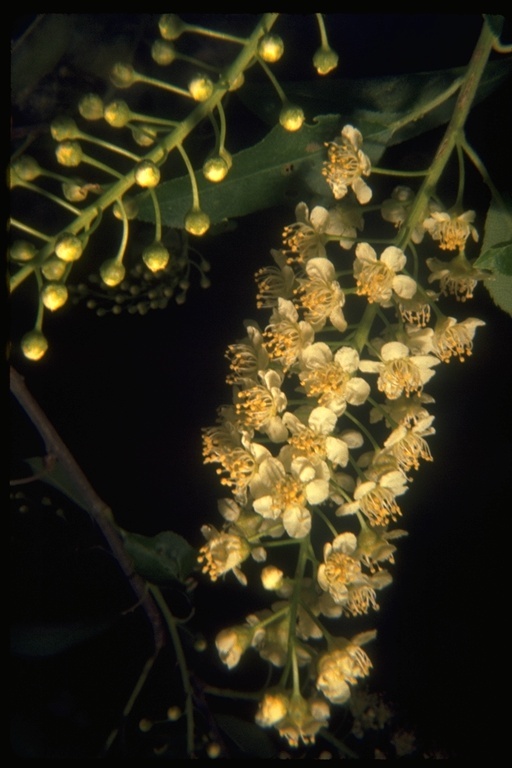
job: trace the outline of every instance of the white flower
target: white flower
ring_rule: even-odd
[[[226,381],[229,384],[235,384],[242,383],[248,379],[252,379],[257,382],[258,372],[264,370],[268,367],[269,357],[267,352],[263,344],[263,337],[260,331],[255,324],[247,323],[247,337],[238,343],[228,346],[226,356],[230,363],[231,374],[227,376]]]
[[[221,660],[229,669],[234,668],[239,662],[242,655],[250,645],[255,633],[252,628],[239,626],[222,630],[216,637],[215,643]]]
[[[298,454],[308,456],[311,460],[320,459],[328,459],[333,466],[346,466],[349,459],[349,448],[359,448],[364,442],[361,434],[353,430],[348,430],[337,437],[331,435],[336,426],[338,417],[331,409],[321,406],[311,410],[308,419],[308,427],[295,414],[287,413],[283,416],[283,422],[292,435],[287,442],[292,446],[294,455]]]
[[[343,704],[350,698],[350,691],[349,684],[357,684],[357,678],[367,676],[372,666],[370,659],[360,646],[363,642],[367,642],[375,636],[375,632],[368,632],[354,638],[350,641],[340,637],[335,643],[338,647],[323,654],[318,661],[317,670],[317,687],[332,703]]]
[[[262,700],[259,705],[255,719],[257,724],[262,727],[269,727],[274,725],[283,720],[287,712],[289,703],[289,698],[282,692],[266,692]]]
[[[428,417],[429,413],[424,406],[435,402],[434,398],[425,393],[408,396],[403,395],[394,400],[387,400],[386,404],[381,405],[372,409],[370,413],[370,423],[376,423],[385,417],[387,426],[391,428],[396,423],[407,425],[414,424],[424,417]]]
[[[311,526],[311,514],[307,505],[319,504],[326,500],[329,494],[329,470],[324,461],[311,462],[308,458],[301,456],[294,458],[289,445],[280,450],[279,458],[270,458],[263,462],[260,468],[260,480],[251,487],[254,496],[253,509],[264,518],[281,519],[287,533],[291,538],[301,538],[309,533]]]
[[[402,513],[396,501],[396,497],[404,493],[407,489],[407,478],[401,470],[396,469],[383,472],[381,476],[375,479],[360,481],[355,489],[352,502],[345,502],[338,508],[336,515],[342,515],[353,514],[360,510],[365,516],[371,525],[379,527],[386,526],[389,522],[397,519]]]
[[[409,426],[401,424],[389,435],[384,444],[385,450],[391,454],[395,459],[399,468],[406,473],[410,468],[419,469],[419,459],[427,461],[433,461],[429,447],[424,437],[435,433],[435,429],[431,426],[435,416],[428,415],[419,419],[413,424]]]
[[[346,532],[338,535],[332,543],[328,542],[324,547],[324,562],[319,566],[317,576],[318,583],[321,589],[329,593],[336,604],[342,605],[348,601],[349,596],[348,585],[355,582],[364,581],[364,575],[362,574],[360,561],[352,556],[357,548],[357,537],[352,533]]]
[[[293,224],[286,227],[283,232],[283,242],[289,253],[288,262],[295,260],[299,263],[304,263],[311,258],[326,256],[325,243],[329,240],[329,236],[343,236],[344,230],[339,214],[334,213],[321,206],[315,206],[310,212],[306,203],[302,202],[297,205],[295,212],[297,221]]]
[[[463,321],[459,323],[455,318],[450,317],[446,317],[435,326],[432,342],[433,352],[444,362],[449,362],[452,357],[457,357],[462,363],[467,356],[472,356],[473,340],[477,327],[485,325],[485,322],[476,318],[467,318]]]
[[[309,322],[315,331],[321,330],[328,319],[335,328],[342,332],[346,330],[347,324],[342,309],[345,302],[345,295],[339,284],[335,279],[335,272],[334,265],[326,258],[314,258],[307,261],[305,269],[308,277],[298,279],[297,295],[305,312],[305,320]]]
[[[361,371],[379,374],[377,385],[379,390],[385,393],[390,400],[398,399],[402,393],[409,395],[415,392],[421,393],[424,384],[431,379],[434,374],[432,367],[438,365],[440,360],[432,355],[410,355],[410,350],[404,343],[394,341],[383,344],[380,352],[381,362],[362,360],[359,365]]]
[[[283,252],[272,249],[271,254],[277,266],[263,267],[256,272],[255,277],[258,291],[256,296],[258,309],[277,306],[278,298],[291,299],[293,295],[293,288],[295,281],[295,274],[292,267],[288,266],[286,256]]]
[[[478,232],[472,224],[475,218],[475,211],[470,210],[459,215],[441,211],[433,211],[430,217],[424,220],[423,225],[435,241],[439,241],[439,248],[445,250],[463,250],[468,237],[471,236],[476,243],[479,238]]]
[[[299,321],[299,315],[292,301],[279,298],[277,305],[273,310],[269,323],[264,332],[266,348],[272,360],[280,364],[285,371],[289,369],[299,360],[304,349],[308,347],[314,340],[314,329],[308,321]]]
[[[210,574],[210,579],[214,582],[221,576],[232,571],[241,584],[246,585],[248,580],[238,567],[250,556],[251,548],[247,541],[239,536],[231,533],[218,532],[213,526],[205,525],[201,530],[208,542],[199,550],[198,562],[203,563],[201,572]]]
[[[412,278],[398,273],[402,271],[406,263],[406,257],[402,250],[394,246],[387,247],[382,253],[380,259],[377,259],[376,251],[367,243],[359,243],[356,247],[356,258],[354,262],[354,275],[356,279],[358,295],[365,295],[370,303],[376,302],[383,306],[389,306],[394,293],[400,299],[411,299],[417,291],[417,284]]]
[[[301,362],[303,370],[299,373],[299,377],[308,397],[315,398],[321,406],[329,408],[338,416],[344,413],[348,403],[352,405],[362,405],[370,394],[370,387],[364,379],[352,375],[357,371],[359,364],[359,356],[356,350],[347,346],[339,348],[334,355],[328,345],[322,342],[317,342],[312,344],[303,351]]]
[[[467,259],[463,249],[450,262],[444,262],[436,258],[430,258],[426,260],[427,265],[432,273],[428,278],[428,282],[430,283],[436,280],[440,280],[440,290],[443,295],[451,295],[455,296],[456,300],[463,302],[473,297],[473,293],[478,281],[484,280],[489,277],[489,273],[475,268],[472,265]]]
[[[342,130],[340,139],[327,143],[327,160],[324,164],[322,172],[334,196],[338,200],[344,197],[351,187],[359,203],[364,204],[368,203],[372,196],[372,189],[363,181],[362,176],[369,176],[371,172],[371,163],[368,157],[361,149],[363,138],[359,130],[350,125],[346,125]]]
[[[280,413],[285,410],[287,403],[286,395],[281,390],[283,375],[274,370],[268,370],[257,373],[261,383],[235,392],[235,404],[236,412],[242,423],[246,428],[259,430],[267,434],[272,442],[282,442],[287,439],[288,433],[282,422]]]

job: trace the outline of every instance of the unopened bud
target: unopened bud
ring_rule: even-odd
[[[212,94],[214,89],[214,85],[211,79],[205,75],[199,75],[189,82],[188,87],[190,93],[195,101],[202,102],[207,100]]]
[[[100,268],[100,276],[105,284],[110,287],[114,287],[121,283],[125,276],[125,269],[122,263],[119,262],[115,259],[110,259],[103,263]]]
[[[33,243],[25,240],[16,240],[11,244],[9,251],[9,255],[12,260],[19,262],[27,262],[32,260],[37,253],[37,249]]]
[[[82,97],[79,102],[78,107],[79,112],[84,119],[92,121],[101,119],[103,116],[103,111],[104,107],[102,99],[97,94],[89,93]]]
[[[142,257],[145,264],[152,273],[160,271],[166,267],[170,258],[170,254],[166,247],[161,242],[155,242],[146,248],[143,252]]]
[[[132,135],[134,140],[139,146],[146,147],[153,145],[156,139],[157,135],[155,128],[149,125],[142,124],[137,126],[131,126]]]
[[[116,100],[107,105],[104,110],[104,118],[107,123],[113,127],[120,128],[125,126],[130,120],[132,116],[132,113],[127,103],[122,100]]]
[[[135,198],[127,197],[122,198],[122,205],[127,219],[130,220],[134,219],[137,217],[139,210],[139,205]],[[116,218],[122,221],[123,217],[121,210],[120,202],[116,202],[113,207],[113,213]]]
[[[113,67],[110,73],[110,80],[115,86],[122,89],[130,87],[136,80],[136,74],[134,68],[130,65],[122,63],[116,63]]]
[[[182,33],[184,25],[180,18],[176,14],[172,14],[162,14],[158,23],[161,36],[165,40],[171,41],[177,39]]]
[[[64,305],[68,298],[68,291],[66,287],[63,283],[48,283],[41,289],[41,299],[45,307],[51,311],[55,311]]]
[[[137,166],[135,170],[135,179],[138,185],[145,188],[153,188],[157,186],[160,180],[160,171],[158,167],[154,162],[147,160],[142,160]]]
[[[207,754],[210,759],[215,759],[219,757],[221,753],[221,749],[220,745],[216,742],[211,742],[206,749]]]
[[[81,146],[77,141],[65,140],[58,144],[56,150],[56,157],[59,164],[69,167],[75,167],[79,165],[82,160],[83,154]]]
[[[63,141],[78,138],[80,133],[76,123],[71,117],[61,116],[53,120],[50,127],[51,133],[53,139],[60,142]]]
[[[153,722],[148,718],[142,718],[139,722],[139,727],[140,731],[145,733],[150,731],[153,726]]]
[[[48,344],[47,340],[40,330],[32,330],[24,335],[21,341],[21,348],[24,356],[28,359],[37,361],[42,358],[48,349]]]
[[[44,277],[50,281],[59,281],[63,276],[66,270],[66,262],[55,256],[51,256],[43,263],[41,270]]]
[[[262,570],[261,575],[262,584],[266,590],[275,590],[280,589],[283,583],[283,578],[284,574],[281,570],[274,566],[267,566]]]
[[[315,53],[313,59],[313,64],[318,74],[322,75],[326,75],[337,67],[339,59],[338,53],[329,48],[320,47]]]
[[[284,52],[284,42],[280,36],[273,34],[266,34],[260,39],[258,46],[258,54],[266,63],[275,63],[281,58]]]
[[[287,105],[282,109],[278,120],[285,130],[292,132],[299,130],[304,122],[305,118],[304,112],[299,106]]]
[[[207,180],[216,183],[222,181],[226,176],[229,170],[228,164],[224,158],[220,156],[214,156],[216,157],[211,157],[206,160],[203,166],[203,174]]]
[[[202,236],[210,227],[210,220],[208,215],[204,212],[198,209],[193,209],[185,216],[185,229],[191,234],[198,236]]]
[[[35,159],[28,155],[24,155],[14,160],[11,165],[11,170],[13,177],[11,181],[11,186],[15,186],[16,181],[16,177],[24,181],[32,181],[38,177],[41,173],[41,168],[39,164]]]
[[[176,51],[173,45],[169,42],[165,40],[156,40],[153,44],[151,50],[151,54],[154,61],[161,66],[166,66],[172,63],[176,58]]]
[[[56,241],[55,250],[56,255],[64,262],[73,262],[79,259],[83,251],[83,243],[79,237],[70,233],[62,233]]]

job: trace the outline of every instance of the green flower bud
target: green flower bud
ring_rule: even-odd
[[[304,122],[305,118],[304,112],[299,106],[287,105],[282,109],[278,120],[285,130],[292,132],[299,130]]]
[[[171,721],[175,721],[179,720],[183,713],[182,712],[181,708],[179,706],[175,705],[176,706],[169,707],[167,711],[167,718]]]
[[[118,62],[113,67],[110,73],[110,80],[115,86],[121,89],[128,88],[137,81],[135,70],[131,65]]]
[[[35,159],[28,155],[23,155],[14,160],[11,164],[11,170],[13,177],[11,180],[11,186],[15,186],[17,178],[23,181],[32,181],[40,175],[42,170],[39,164]]]
[[[174,46],[169,42],[165,40],[156,40],[153,44],[151,50],[151,54],[154,61],[161,66],[166,66],[172,63],[176,58],[176,52]]]
[[[24,355],[28,359],[36,361],[42,358],[48,349],[48,342],[42,332],[34,329],[24,335],[21,341],[21,348]]]
[[[41,291],[41,298],[45,307],[51,311],[53,311],[63,306],[66,302],[68,298],[68,291],[66,287],[63,283],[53,282],[45,285]]]
[[[56,150],[56,157],[59,164],[69,167],[75,167],[79,165],[83,156],[83,152],[80,144],[75,141],[65,140],[58,144]]]
[[[65,262],[73,262],[79,259],[83,251],[83,243],[79,237],[70,233],[62,233],[58,238],[55,247],[55,252],[59,259]]]
[[[138,164],[135,170],[135,179],[138,185],[145,188],[153,188],[157,186],[160,180],[160,171],[157,165],[151,161],[145,159]]]
[[[103,263],[100,268],[100,276],[105,284],[110,287],[114,287],[121,283],[125,276],[125,269],[122,263],[119,262],[115,259],[110,259]]]
[[[258,54],[265,62],[274,63],[278,61],[282,56],[284,52],[284,42],[280,36],[273,34],[265,34],[260,40],[258,46]]]
[[[113,127],[120,128],[124,127],[128,123],[132,116],[132,113],[127,103],[122,100],[116,100],[107,105],[104,110],[104,118],[107,123]]]
[[[318,74],[322,75],[326,75],[337,67],[339,59],[338,53],[329,48],[320,47],[315,53],[313,59],[313,64]]]
[[[161,242],[155,242],[144,249],[142,257],[145,264],[151,272],[158,272],[166,267],[170,258],[170,254],[167,248]]]
[[[50,127],[52,138],[59,142],[67,140],[79,138],[80,133],[76,122],[71,118],[64,116],[60,116],[53,120]]]
[[[212,94],[214,89],[214,84],[208,76],[204,75],[198,75],[189,82],[188,87],[190,93],[195,101],[202,102],[206,101]]]
[[[216,742],[212,742],[207,745],[206,750],[207,754],[210,759],[214,759],[218,758],[221,754],[221,746]]]
[[[15,261],[24,263],[32,260],[37,253],[37,249],[31,242],[24,240],[16,240],[11,244],[9,251],[10,258]]]
[[[153,145],[157,136],[157,132],[153,126],[141,124],[131,126],[131,130],[134,141],[140,146],[147,147]]]
[[[84,119],[92,121],[103,118],[103,110],[104,108],[103,101],[97,94],[89,93],[80,99],[78,106],[79,112]]]
[[[208,181],[212,182],[221,182],[226,176],[230,167],[226,159],[221,156],[214,156],[207,159],[203,165],[203,174]]]
[[[41,269],[43,276],[50,281],[60,281],[66,270],[66,263],[61,259],[55,256],[50,256],[44,263]]]
[[[63,182],[62,186],[63,194],[66,199],[71,202],[80,202],[84,201],[87,197],[89,191],[87,187],[81,183],[72,181]]]
[[[128,220],[132,220],[136,218],[138,214],[139,210],[139,205],[135,198],[129,197],[125,197],[122,201],[124,209],[125,214]],[[118,202],[116,202],[113,207],[113,211],[114,215],[117,219],[122,220],[123,218],[121,211],[120,206]]]
[[[198,236],[202,236],[210,227],[210,220],[208,215],[204,212],[198,209],[193,209],[185,216],[185,229],[191,234]]]
[[[158,22],[160,33],[163,39],[169,41],[175,40],[183,33],[184,25],[180,18],[175,14],[162,14]]]
[[[139,728],[141,732],[145,733],[150,731],[153,726],[153,722],[148,718],[142,718],[139,722]]]

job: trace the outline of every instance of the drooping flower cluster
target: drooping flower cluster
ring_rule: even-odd
[[[204,526],[206,542],[198,554],[202,569],[213,581],[232,572],[243,585],[247,580],[240,567],[250,557],[264,565],[261,574],[262,586],[277,597],[269,608],[247,615],[245,623],[219,632],[216,643],[222,661],[232,669],[247,651],[286,671],[279,684],[263,693],[255,721],[264,727],[275,727],[290,745],[309,744],[329,719],[331,706],[349,701],[352,687],[369,674],[373,663],[361,646],[375,639],[373,629],[351,638],[334,638],[325,626],[325,619],[349,620],[379,609],[379,592],[392,582],[391,566],[396,548],[393,541],[407,533],[395,525],[403,515],[400,503],[422,461],[433,461],[428,439],[435,431],[429,405],[435,401],[424,391],[441,363],[470,356],[479,320],[444,317],[437,306],[439,296],[421,284],[440,278],[442,290],[468,299],[477,279],[464,259],[462,238],[477,237],[470,215],[459,217],[444,229],[445,217],[435,204],[426,205],[424,216],[409,222],[409,210],[414,210],[414,192],[400,186],[384,204],[381,217],[409,233],[408,240],[378,250],[357,236],[364,226],[362,207],[373,195],[363,178],[370,175],[371,165],[363,150],[360,131],[346,125],[339,138],[329,143],[323,172],[335,204],[297,205],[295,222],[284,228],[282,250],[272,250],[274,265],[257,271],[257,307],[268,314],[263,322],[247,320],[245,337],[227,348],[232,402],[219,408],[217,424],[203,431],[204,462],[216,464],[221,485],[233,494],[218,503],[225,522],[222,531]],[[465,274],[456,281],[453,268],[428,259],[430,273],[409,275],[407,243],[420,244],[427,231],[445,249],[456,240],[460,251],[457,266]],[[281,544],[295,543],[298,550],[297,569],[289,577],[278,565],[268,564],[266,546],[275,553]],[[351,209],[336,202],[352,193],[357,201]],[[433,307],[437,322],[429,325]],[[299,689],[300,670],[306,670]],[[372,434],[378,424],[378,439]]]

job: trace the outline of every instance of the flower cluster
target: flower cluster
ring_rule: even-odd
[[[439,296],[420,283],[441,279],[441,292],[468,298],[477,278],[465,259],[462,241],[469,235],[477,239],[470,214],[448,220],[435,204],[426,205],[423,215],[409,221],[409,211],[417,211],[412,190],[400,186],[382,206],[381,216],[400,229],[396,242],[379,250],[357,236],[363,228],[363,207],[373,194],[363,178],[371,175],[371,163],[362,150],[362,133],[348,124],[336,140],[328,144],[323,173],[334,198],[333,205],[297,205],[295,222],[285,227],[281,249],[272,251],[274,265],[257,271],[257,307],[268,313],[264,322],[247,320],[245,337],[227,347],[229,370],[226,380],[232,389],[232,401],[219,408],[217,424],[203,431],[203,461],[216,465],[221,484],[232,493],[218,503],[224,522],[222,531],[204,526],[205,544],[198,555],[203,570],[213,581],[232,572],[243,585],[248,581],[240,568],[249,557],[263,564],[261,578],[264,588],[276,596],[270,607],[247,616],[244,623],[221,631],[215,640],[222,661],[231,669],[249,651],[284,671],[279,684],[263,693],[255,721],[263,727],[275,727],[291,746],[312,743],[319,729],[328,723],[331,707],[349,702],[352,688],[371,673],[372,661],[362,646],[374,640],[375,632],[371,629],[349,639],[331,635],[325,620],[350,621],[379,609],[379,592],[391,583],[396,540],[407,533],[395,525],[402,516],[401,501],[421,463],[433,461],[428,439],[435,431],[429,407],[434,401],[425,389],[442,363],[470,356],[476,328],[484,323],[473,317],[460,322],[442,314],[437,304]],[[444,248],[458,246],[458,283],[454,268],[428,259],[424,275],[409,273],[408,243],[419,245],[427,232]],[[274,553],[287,544],[295,544],[298,550],[296,571],[290,575],[267,561],[267,549]],[[352,208],[337,202],[352,191]],[[402,231],[409,232],[407,241],[399,238]],[[429,325],[433,308],[437,322]]]

